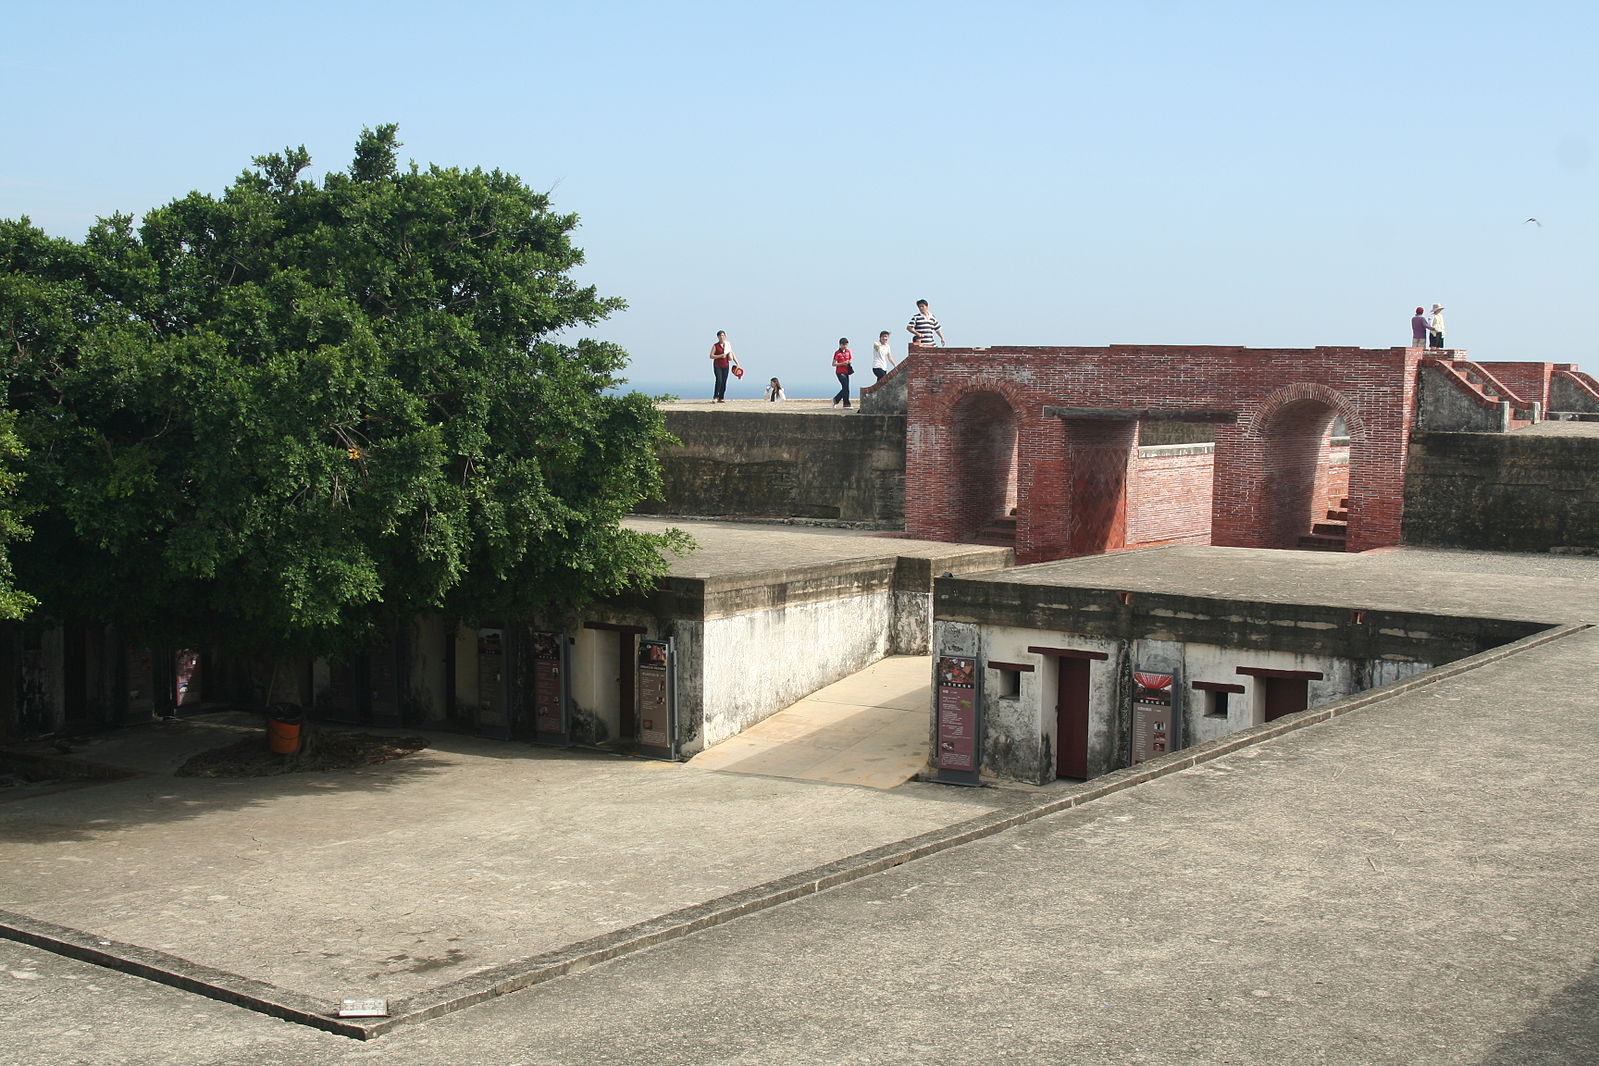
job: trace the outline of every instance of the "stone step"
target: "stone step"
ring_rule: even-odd
[[[1312,530],[1312,534],[1324,536],[1347,538],[1348,529],[1347,522],[1325,521],[1314,523]]]
[[[1348,509],[1328,509],[1325,513],[1325,519],[1329,521],[1347,522],[1348,518]]]
[[[1310,534],[1299,537],[1298,546],[1301,550],[1312,550],[1334,552],[1342,552],[1347,551],[1347,538],[1340,536],[1332,536],[1317,534]]]

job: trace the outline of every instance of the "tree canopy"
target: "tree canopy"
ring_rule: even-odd
[[[363,131],[350,169],[310,182],[304,147],[259,157],[220,197],[195,192],[142,216],[103,218],[80,243],[48,237],[25,220],[0,222],[0,320],[8,328],[10,396],[26,475],[15,492],[35,535],[11,544],[18,584],[55,615],[108,619],[158,639],[218,639],[276,653],[349,651],[395,620],[432,608],[467,617],[566,606],[648,585],[686,540],[622,530],[618,520],[658,486],[663,423],[648,397],[610,392],[627,354],[610,342],[558,340],[569,327],[595,324],[623,305],[572,279],[583,255],[569,240],[577,216],[553,212],[549,198],[499,170],[399,167],[395,126]],[[9,535],[0,510],[0,550]],[[8,443],[0,422],[0,464]]]

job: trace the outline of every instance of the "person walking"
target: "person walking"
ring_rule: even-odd
[[[709,357],[712,363],[715,380],[713,403],[724,403],[728,376],[731,368],[739,365],[736,355],[727,340],[725,331],[717,331],[716,341],[711,347]]]
[[[929,347],[946,344],[939,321],[931,313],[927,299],[917,300],[917,312],[908,323],[907,329],[912,335],[911,346]]]
[[[1411,347],[1426,348],[1429,329],[1429,322],[1423,307],[1417,306],[1412,319],[1412,338]]]
[[[889,331],[885,330],[880,332],[879,339],[874,345],[873,373],[879,382],[896,365],[891,352],[890,337]]]
[[[853,374],[852,357],[847,338],[840,337],[838,348],[833,355],[832,366],[840,385],[839,392],[833,397],[833,407],[837,408],[842,400],[843,409],[851,409],[849,377]]]
[[[1444,309],[1443,305],[1436,303],[1432,306],[1432,312],[1429,327],[1430,348],[1435,349],[1441,349],[1445,347],[1445,339],[1446,327],[1443,313]]]

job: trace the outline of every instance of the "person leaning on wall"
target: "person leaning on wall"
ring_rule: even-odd
[[[910,319],[906,330],[912,334],[911,346],[929,347],[946,344],[938,319],[932,315],[928,301],[923,299],[916,301],[917,313]]]

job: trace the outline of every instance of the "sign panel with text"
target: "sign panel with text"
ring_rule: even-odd
[[[664,641],[640,640],[638,650],[638,741],[641,746],[671,752],[673,748],[673,714],[670,671],[671,659],[669,644]]]
[[[978,771],[978,740],[979,720],[975,657],[944,656],[937,660],[936,708],[937,722],[935,763],[940,771],[962,771],[974,774]]]

